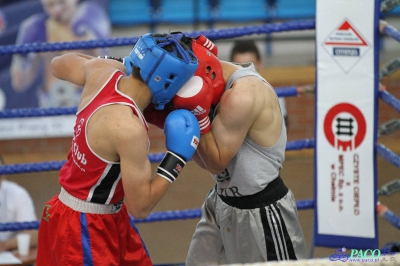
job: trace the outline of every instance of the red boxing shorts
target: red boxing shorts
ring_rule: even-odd
[[[63,190],[59,195],[54,197],[46,203],[40,223],[39,232],[37,260],[35,265],[45,266],[64,265],[85,266],[114,265],[118,266],[129,265],[153,265],[149,257],[148,253],[136,227],[129,217],[125,204],[122,204],[121,209],[112,213],[105,213],[101,211],[90,213],[83,211],[77,211],[66,205],[64,200],[60,200],[60,197],[67,195],[67,197],[73,197]],[[74,198],[75,201],[81,201],[82,205],[89,204],[93,204]],[[101,204],[96,204],[102,210]]]

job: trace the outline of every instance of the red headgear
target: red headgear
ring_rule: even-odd
[[[221,65],[219,59],[217,58],[218,50],[217,46],[211,41],[201,34],[199,37],[193,39],[192,46],[192,50],[195,55],[198,59],[198,67],[194,75],[209,79],[212,85],[213,91],[213,96],[212,105],[216,105],[219,101],[224,91],[225,87],[225,82],[223,76]]]

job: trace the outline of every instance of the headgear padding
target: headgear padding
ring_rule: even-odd
[[[195,55],[198,59],[198,63],[199,65],[196,72],[195,71],[195,76],[199,76],[204,78],[208,78],[211,82],[213,89],[213,96],[212,105],[216,105],[219,101],[224,91],[225,87],[225,83],[220,62],[217,57],[218,51],[217,47],[214,43],[204,36],[200,35],[199,37],[193,39],[192,46],[192,50]]]
[[[160,37],[147,34],[138,39],[129,56],[131,62],[135,67],[140,69],[140,75],[149,88],[153,96],[152,102],[154,103],[156,109],[160,110],[164,109],[165,104],[168,103],[179,90],[193,75],[197,69],[198,63],[196,56],[189,50],[185,50],[173,36],[169,35]],[[174,48],[172,52],[168,52],[161,47],[171,44]]]

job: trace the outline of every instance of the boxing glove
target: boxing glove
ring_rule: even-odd
[[[89,33],[92,39],[104,39],[109,38],[111,31],[111,24],[108,16],[106,12],[99,4],[94,1],[85,1],[80,3],[72,19],[70,24],[72,30],[76,35],[81,37]]]
[[[148,123],[152,124],[161,129],[164,129],[164,125],[166,118],[171,112],[175,110],[175,107],[171,104],[173,103],[169,102],[165,106],[163,110],[157,110],[155,107],[153,103],[151,103],[144,109],[143,114],[145,118]]]
[[[206,37],[203,35],[199,35],[195,40],[196,42],[202,45],[208,49],[210,51],[216,56],[218,56],[218,47],[211,41]]]
[[[109,56],[105,55],[107,56],[98,56],[98,58],[111,59],[121,62],[125,66],[127,75],[129,76],[131,74],[132,70],[132,65],[131,65],[129,56],[125,56],[124,58],[119,57]]]
[[[178,92],[173,98],[172,102],[177,109],[185,109],[191,111],[195,116],[199,122],[200,130],[201,134],[204,134],[210,131],[211,127],[210,120],[208,116],[210,111],[213,97],[213,92],[209,78],[202,78],[198,76],[193,76]]]
[[[156,171],[158,175],[164,178],[171,183],[176,180],[185,165],[187,161],[191,159],[197,148],[199,142],[200,132],[199,126],[197,120],[192,113],[187,110],[182,109],[173,111],[168,115],[165,121],[164,132],[166,139],[166,145],[167,151]]]

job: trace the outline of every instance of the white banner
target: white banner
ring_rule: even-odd
[[[374,136],[377,82],[376,46],[377,26],[375,12],[376,0],[317,0],[316,15],[317,80],[316,108],[316,158],[315,162],[316,192],[316,244],[328,246],[341,244],[356,247],[360,246],[356,238],[362,238],[363,247],[375,242],[365,242],[365,239],[376,239],[375,188],[376,160],[374,152],[375,134]],[[347,240],[351,239],[351,245]]]
[[[75,123],[76,115],[63,115],[61,116],[42,117],[22,118],[12,118],[0,119],[0,140],[25,139],[45,138],[58,137],[73,137],[73,130]]]

